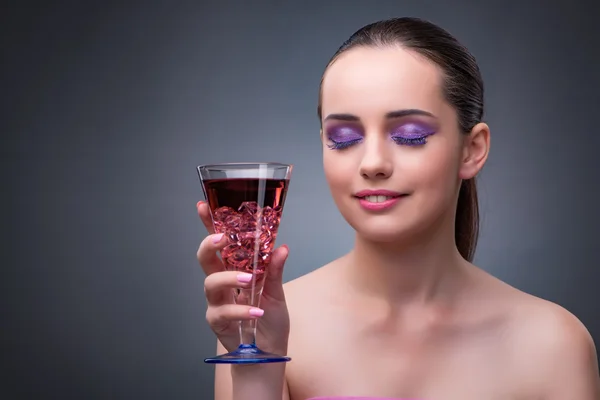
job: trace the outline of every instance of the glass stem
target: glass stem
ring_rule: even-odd
[[[234,303],[241,305],[246,305],[258,308],[260,307],[260,301],[263,283],[261,278],[260,287],[255,276],[252,287],[251,288],[234,290]],[[241,320],[239,324],[240,344],[254,346],[256,345],[256,339],[257,319]]]

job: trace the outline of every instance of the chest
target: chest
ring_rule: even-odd
[[[288,383],[292,400],[321,396],[374,396],[394,398],[409,398],[429,400],[510,399],[518,398],[510,362],[504,355],[502,337],[497,331],[451,331],[411,330],[398,331],[394,329],[346,326],[341,330],[339,324],[323,324],[317,329],[308,329],[290,341],[290,354],[294,360],[287,367]]]

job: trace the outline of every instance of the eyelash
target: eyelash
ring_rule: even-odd
[[[427,141],[425,137],[410,138],[398,137],[392,137],[392,141],[393,139],[397,144],[402,145],[414,146],[423,145],[427,143]]]
[[[392,137],[392,140],[399,145],[414,146],[424,145],[428,142],[425,137],[412,138],[396,137]],[[330,138],[332,144],[328,144],[328,147],[333,150],[339,150],[347,148],[361,141],[363,139],[355,139],[350,141],[344,142],[338,142]]]
[[[351,146],[361,141],[363,139],[356,139],[344,142],[338,142],[330,138],[331,143],[333,144],[328,144],[328,147],[333,150],[340,150]]]

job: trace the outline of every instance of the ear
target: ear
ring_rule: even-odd
[[[463,144],[463,155],[459,172],[459,178],[465,180],[473,178],[478,174],[483,167],[488,157],[490,145],[490,130],[488,125],[484,123],[479,123],[473,127],[473,128],[469,134],[465,136]]]

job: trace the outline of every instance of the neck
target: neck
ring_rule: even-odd
[[[454,220],[425,232],[406,241],[389,243],[376,242],[357,234],[354,249],[348,256],[349,280],[356,290],[364,295],[386,301],[391,304],[422,304],[437,300],[447,300],[456,292],[469,264],[460,254],[454,241]]]

